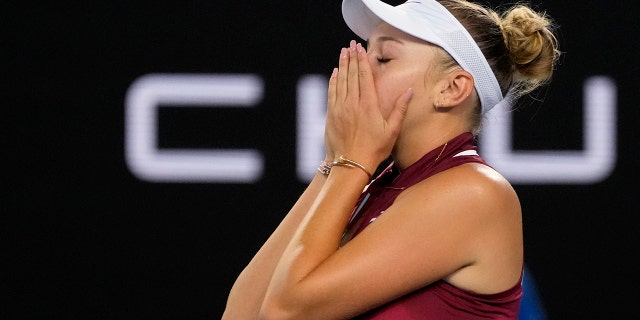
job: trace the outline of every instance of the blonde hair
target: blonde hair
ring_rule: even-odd
[[[504,96],[508,94],[515,99],[529,93],[550,80],[560,55],[557,38],[554,34],[555,25],[551,19],[544,13],[537,12],[525,4],[516,4],[500,13],[486,7],[464,0],[437,0],[445,7],[460,21],[474,39],[483,53],[494,73]],[[474,130],[479,130],[482,118],[479,105],[472,123]]]

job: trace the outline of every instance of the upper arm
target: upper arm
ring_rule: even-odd
[[[404,191],[388,209],[358,235],[330,256],[303,280],[305,288],[298,298],[316,314],[321,314],[323,319],[338,317],[353,316],[451,275],[466,267],[482,263],[489,259],[485,251],[501,250],[506,248],[490,247],[502,243],[490,235],[516,225],[519,221],[506,221],[510,215],[519,217],[519,206],[515,194],[506,181],[476,165],[462,165],[434,176]]]

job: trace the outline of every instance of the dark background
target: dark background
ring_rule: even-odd
[[[2,264],[10,269],[2,277],[3,319],[219,319],[232,282],[306,186],[295,174],[295,115],[297,79],[306,74],[329,74],[336,63],[339,49],[354,37],[341,20],[340,1],[247,1],[138,1],[5,3],[7,31],[2,41],[4,80],[2,118],[4,153],[2,212],[4,246]],[[609,178],[594,184],[515,185],[524,207],[526,262],[535,280],[549,319],[622,319],[638,315],[637,296],[633,293],[638,284],[638,201],[637,136],[640,113],[636,101],[640,89],[638,1],[534,1],[533,5],[551,15],[560,26],[559,37],[564,54],[553,83],[515,112],[514,144],[517,149],[582,149],[582,81],[593,75],[607,75],[618,85],[616,166]],[[265,155],[265,173],[255,184],[157,183],[140,180],[129,171],[124,158],[124,99],[129,86],[139,77],[149,73],[258,74],[265,83],[264,100],[244,118],[231,117],[228,124],[237,140],[229,144],[258,149]],[[218,147],[215,113],[184,116],[160,143],[191,148]]]

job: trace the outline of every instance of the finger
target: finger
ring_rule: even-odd
[[[409,103],[413,95],[413,91],[410,87],[404,94],[399,97],[394,106],[394,107],[386,121],[387,123],[387,127],[389,128],[393,135],[397,135],[399,132],[403,121],[406,115]]]
[[[348,91],[348,96],[355,98],[359,98],[359,72],[358,68],[359,64],[358,57],[358,53],[356,49],[356,44],[355,40],[351,40],[349,48],[349,58],[348,81],[347,87]]]
[[[338,68],[334,68],[330,77],[328,87],[328,101],[327,99],[328,106],[327,104],[328,109],[330,109],[335,105],[337,94],[337,80]]]
[[[361,95],[361,99],[371,103],[375,102],[377,98],[375,94],[369,95],[362,95],[362,93],[368,92],[375,93],[375,87],[373,78],[366,50],[362,46],[359,42],[356,46],[356,51],[358,58],[358,75],[359,91]]]
[[[347,93],[347,81],[348,65],[349,61],[348,56],[349,58],[349,52],[347,48],[342,48],[340,54],[338,72],[337,76],[336,93],[336,97],[337,101],[344,101],[346,97]]]

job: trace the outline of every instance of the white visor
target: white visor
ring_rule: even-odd
[[[494,74],[481,51],[469,33],[455,17],[443,6],[435,0],[410,0],[395,7],[378,0],[343,0],[342,11],[345,22],[352,31],[361,38],[366,41],[375,27],[382,21],[406,33],[440,47],[450,54],[459,65],[473,76],[475,87],[480,99],[483,115],[504,99],[500,87]]]

